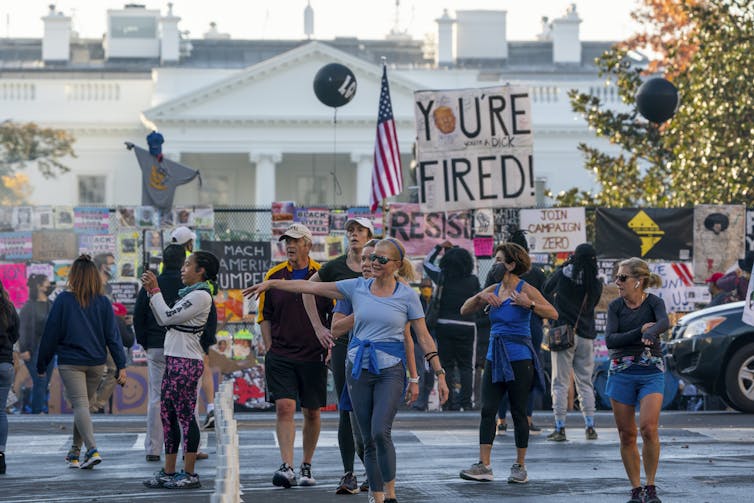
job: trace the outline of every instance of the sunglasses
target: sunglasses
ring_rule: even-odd
[[[369,255],[370,262],[371,261],[376,261],[382,265],[386,265],[389,261],[400,261],[397,259],[393,259],[383,256],[377,255],[373,253]]]
[[[631,276],[624,274],[619,274],[621,275],[616,275],[616,281],[620,282],[624,282]]]

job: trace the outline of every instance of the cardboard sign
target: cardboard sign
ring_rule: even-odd
[[[472,223],[472,216],[470,211],[456,211],[423,213],[417,203],[397,203],[390,206],[389,215],[389,236],[397,239],[403,243],[408,256],[425,256],[438,244],[448,239],[453,244],[473,251],[473,244],[471,227]]]
[[[745,254],[746,211],[744,205],[696,205],[694,209],[694,275],[697,282],[703,282],[715,272],[725,273],[730,267],[737,264],[737,260]]]
[[[32,233],[33,255],[33,260],[38,261],[49,261],[63,259],[75,259],[79,253],[79,248],[76,234],[69,231],[36,231]]]
[[[520,214],[520,228],[525,231],[530,252],[534,253],[539,252],[551,253],[564,252],[573,252],[578,245],[586,242],[586,232],[585,207],[577,208],[561,208],[521,209]]]
[[[495,87],[439,91],[419,91],[414,93],[417,142],[417,179],[422,210],[426,212],[477,208],[534,206],[535,202],[531,105],[528,88],[517,86],[499,86]]]
[[[132,306],[135,304],[139,289],[139,284],[135,282],[112,282],[108,283],[111,289],[111,295],[114,302],[118,302],[128,306]]]
[[[263,281],[265,273],[272,267],[270,242],[242,241],[230,241],[226,242],[212,241],[205,241],[201,244],[203,249],[214,254],[220,260],[220,270],[218,276],[219,287],[224,290],[241,289]]]

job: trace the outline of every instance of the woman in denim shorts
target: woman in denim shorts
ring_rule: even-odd
[[[660,446],[658,431],[659,416],[662,407],[664,386],[664,365],[659,336],[668,329],[669,324],[663,300],[653,294],[645,292],[645,288],[661,286],[660,276],[650,272],[647,262],[635,257],[621,262],[615,280],[620,297],[609,304],[606,331],[606,341],[610,354],[610,367],[606,391],[611,400],[612,408],[619,433],[621,457],[632,488],[629,503],[661,503],[656,493],[655,478],[659,460]],[[640,405],[640,429],[643,441],[641,456],[637,446],[637,428],[635,420],[635,406]],[[642,457],[645,468],[646,486],[641,486],[641,465]]]

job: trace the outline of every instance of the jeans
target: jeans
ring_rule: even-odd
[[[94,438],[94,430],[89,407],[94,399],[97,388],[105,372],[105,365],[89,366],[59,365],[59,372],[65,388],[65,395],[74,410],[73,447],[81,448],[83,442],[88,449],[96,448],[96,442]]]
[[[49,363],[44,376],[39,376],[37,370],[37,355],[35,352],[29,360],[24,362],[27,368],[33,384],[32,388],[31,403],[31,414],[39,414],[47,411],[47,395],[49,383],[55,366],[55,358]]]
[[[165,370],[164,348],[148,348],[147,353],[148,379],[147,423],[145,441],[145,450],[147,455],[160,455],[164,446],[164,438],[161,417],[160,418],[161,398],[161,388],[163,377]]]
[[[349,361],[346,367],[346,378],[354,412],[358,420],[358,427],[364,442],[364,460],[370,487],[373,492],[383,492],[385,483],[394,480],[396,475],[396,458],[395,449],[391,436],[392,425],[399,405],[404,395],[405,368],[402,362],[392,367],[381,369],[379,374],[374,374],[364,369],[357,381],[351,374],[352,365]]]
[[[9,392],[14,379],[14,369],[12,363],[6,363],[0,363],[0,452],[4,452],[6,445],[8,433],[8,424],[6,412],[6,403]]]
[[[565,422],[567,413],[568,395],[570,384],[571,371],[573,371],[576,389],[579,399],[580,407],[584,417],[593,417],[595,413],[595,401],[592,377],[594,366],[594,341],[575,335],[575,345],[568,349],[556,352],[551,352],[552,372],[552,393],[553,409],[556,421]]]

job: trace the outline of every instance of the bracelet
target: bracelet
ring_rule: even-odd
[[[414,378],[410,377],[409,376],[408,381],[409,383],[418,384],[420,379],[418,376]]]
[[[428,362],[434,357],[438,356],[438,352],[437,353],[436,351],[427,353],[424,355],[424,359]]]
[[[148,292],[150,296],[154,295],[160,292],[161,291],[159,287],[153,289]]]
[[[446,373],[445,369],[444,368],[440,368],[440,369],[434,371],[435,375],[435,376],[439,377],[441,375],[445,375]]]

